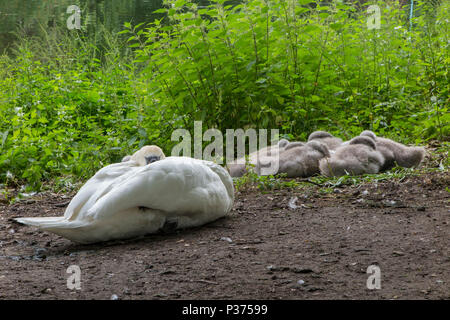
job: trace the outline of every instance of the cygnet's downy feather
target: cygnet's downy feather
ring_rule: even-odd
[[[321,159],[319,165],[321,174],[327,176],[340,176],[348,174],[351,175],[360,175],[370,173],[378,173],[384,164],[384,156],[377,150],[375,142],[371,138],[359,136],[354,138],[347,144],[340,147],[328,158]]]
[[[233,161],[227,163],[226,167],[228,171],[232,177],[241,177],[246,173],[248,169],[248,165],[255,167],[261,159],[265,159],[268,157],[272,157],[276,156],[290,144],[288,140],[282,138],[277,144],[272,146],[268,146],[259,150],[249,154],[248,161],[244,158],[240,158]]]
[[[329,151],[326,145],[317,141],[312,141],[305,144],[299,143],[294,147],[290,147],[291,143],[280,153],[278,158],[279,164],[278,173],[285,173],[289,178],[298,177],[308,177],[319,173],[319,160],[325,157],[329,157],[330,155]],[[257,169],[258,172],[259,163]]]
[[[313,141],[318,141],[326,145],[328,149],[328,150],[333,151],[337,149],[342,143],[342,139],[335,137],[329,133],[325,131],[315,131],[310,134],[308,138],[308,142]]]
[[[409,168],[418,166],[423,160],[426,152],[424,148],[420,147],[409,147],[402,144],[386,138],[378,137],[372,131],[366,130],[359,135],[369,137],[375,141],[377,148],[383,155],[385,159],[385,163],[382,169],[382,171],[391,169],[393,167],[397,164],[403,167]]]

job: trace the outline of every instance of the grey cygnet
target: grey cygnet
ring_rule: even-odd
[[[335,153],[328,158],[321,159],[319,165],[321,174],[327,176],[340,176],[348,174],[351,175],[360,175],[368,173],[379,173],[384,163],[384,158],[380,151],[378,151],[375,142],[370,137],[360,136],[352,139],[349,143],[338,148]]]

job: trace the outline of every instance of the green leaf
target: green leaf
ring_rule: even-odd
[[[186,4],[186,0],[177,0],[175,3],[175,7],[181,7],[185,5]]]
[[[321,100],[321,98],[319,96],[313,95],[311,97],[312,102],[317,102]]]
[[[261,84],[266,82],[268,80],[265,78],[259,78],[256,82],[256,83]]]
[[[277,96],[277,100],[280,105],[283,105],[284,103],[284,98],[279,96]]]
[[[311,33],[316,32],[321,30],[321,28],[319,26],[311,24],[309,24],[302,30],[307,33]]]
[[[343,24],[339,23],[332,23],[334,24],[330,24],[330,27],[333,29],[337,31],[343,28],[344,26]]]

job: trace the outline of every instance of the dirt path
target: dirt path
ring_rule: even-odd
[[[292,191],[286,190],[267,193],[252,191],[238,194],[232,216],[200,228],[167,235],[152,235],[142,239],[85,246],[76,245],[63,238],[12,222],[11,218],[21,216],[43,216],[62,215],[69,196],[45,195],[11,205],[0,204],[0,299],[110,299],[113,294],[122,299],[450,299],[450,233],[449,194],[450,178],[448,172],[425,174],[396,181],[335,189],[332,193],[322,194],[319,187]],[[368,265],[379,265],[381,272],[381,290],[367,290],[366,283],[369,276],[366,272]],[[69,275],[65,270],[71,265],[78,265],[81,270],[81,290],[69,290],[65,284]],[[294,210],[287,205],[293,197],[297,197]]]

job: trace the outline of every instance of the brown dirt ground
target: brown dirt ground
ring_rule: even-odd
[[[58,236],[12,222],[10,218],[22,216],[49,216],[62,215],[71,196],[46,193],[9,205],[0,203],[0,299],[110,299],[113,294],[122,299],[450,299],[450,233],[449,196],[450,176],[448,172],[436,172],[407,177],[401,181],[389,181],[337,188],[332,193],[324,193],[316,186],[299,190],[284,190],[265,193],[250,190],[237,194],[232,215],[202,227],[170,234],[151,235],[138,239],[91,245],[78,245]],[[368,278],[367,267],[375,264],[381,268],[381,290],[367,290],[366,283]],[[81,267],[81,290],[67,289],[67,267],[75,264]],[[297,196],[296,209],[289,208],[288,201]]]

